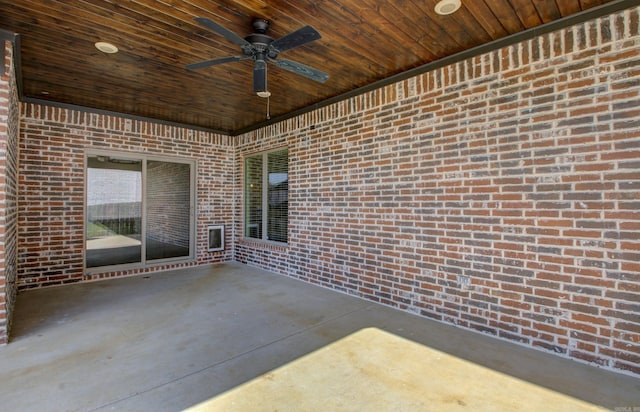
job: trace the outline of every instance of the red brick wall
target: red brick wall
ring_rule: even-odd
[[[12,45],[9,41],[0,43],[0,46],[5,48],[6,61],[0,62],[5,68],[4,75],[0,76],[0,263],[0,316],[0,344],[7,343],[10,331],[12,314],[16,293],[16,244],[17,234],[16,230],[17,216],[17,147],[19,120],[19,105],[12,59]]]
[[[344,101],[237,138],[237,190],[242,191],[242,160],[246,155],[288,144],[289,150],[290,239],[287,247],[272,248],[255,241],[237,241],[235,259],[438,320],[606,367],[640,375],[640,62],[639,7],[466,60]],[[242,222],[242,200],[238,195],[236,219]],[[243,235],[238,224],[237,239]]]
[[[183,267],[232,260],[231,248],[221,252],[208,252],[206,226],[213,224],[223,224],[228,227],[226,243],[231,244],[233,204],[227,196],[233,184],[233,143],[231,137],[141,121],[24,103],[21,112],[20,162],[18,287],[24,289]],[[197,159],[197,262],[164,265],[141,269],[86,275],[83,270],[84,193],[84,157],[86,149],[103,149]]]

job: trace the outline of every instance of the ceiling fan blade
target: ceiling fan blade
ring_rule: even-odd
[[[281,68],[308,78],[318,82],[322,83],[326,82],[329,78],[329,74],[323,72],[319,70],[309,66],[291,60],[285,59],[273,59],[272,62],[277,66]]]
[[[213,31],[221,35],[230,41],[238,45],[246,47],[250,47],[251,45],[248,41],[238,35],[230,30],[222,26],[208,18],[202,17],[195,17],[194,20]]]
[[[305,26],[278,39],[271,43],[269,47],[270,49],[274,49],[279,53],[302,45],[321,38],[320,33],[310,26]]]
[[[250,58],[250,56],[230,56],[228,57],[220,58],[203,61],[186,65],[186,69],[190,70],[194,70],[198,69],[217,65],[225,63],[230,62],[245,60]]]

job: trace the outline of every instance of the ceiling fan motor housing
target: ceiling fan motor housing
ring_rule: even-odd
[[[265,34],[269,27],[268,21],[263,19],[255,19],[253,23],[254,32],[244,39],[251,44],[251,47],[247,47],[243,49],[245,55],[252,56],[255,62],[254,68],[253,85],[254,92],[259,95],[267,92],[267,72],[266,57],[275,58],[278,54],[274,49],[269,50],[269,46],[275,39]]]
[[[259,33],[254,33],[244,38],[247,42],[251,43],[251,46],[243,47],[243,51],[245,55],[251,56],[255,53],[264,53],[269,47],[269,46],[274,40],[273,38],[265,34]],[[278,55],[273,49],[269,51],[269,57],[274,58]]]
[[[260,54],[262,54],[268,50],[267,54],[269,58],[274,59],[278,56],[278,50],[269,47],[274,40],[275,39],[265,33],[269,30],[269,23],[267,20],[258,18],[253,21],[254,34],[253,33],[244,38],[252,46],[243,47],[243,51],[245,55],[251,56],[255,54],[255,60],[258,60]]]

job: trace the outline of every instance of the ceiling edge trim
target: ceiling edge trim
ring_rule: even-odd
[[[19,34],[15,34],[15,37],[13,43],[13,61],[15,77],[18,98],[21,102],[24,95],[23,90],[22,62],[21,57],[21,37]]]
[[[7,41],[5,40],[12,41],[13,41],[15,37],[15,33],[8,31],[9,30],[0,29],[0,40]]]
[[[72,110],[84,113],[91,113],[101,115],[111,116],[134,120],[187,129],[228,136],[234,136],[228,131],[218,130],[190,124],[175,122],[148,117],[129,114],[84,106],[70,104],[29,97],[25,97],[20,99],[23,103],[34,104]]]
[[[637,0],[617,0],[538,26],[472,48],[409,70],[319,102],[254,125],[230,132],[230,136],[239,136],[310,112],[370,91],[390,85],[424,73],[493,51],[537,37],[545,34],[624,10],[637,5]]]

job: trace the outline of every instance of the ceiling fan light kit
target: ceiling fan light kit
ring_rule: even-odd
[[[253,23],[254,32],[244,38],[240,36],[210,19],[202,17],[195,17],[196,22],[241,47],[242,55],[224,57],[186,65],[187,69],[194,70],[226,63],[252,59],[254,63],[253,78],[253,90],[259,97],[268,98],[271,94],[267,89],[267,63],[271,63],[283,69],[321,83],[326,82],[330,78],[328,74],[307,65],[287,59],[277,58],[280,53],[303,45],[321,38],[320,33],[310,26],[305,26],[278,39],[274,39],[266,33],[269,27],[269,21],[262,19],[255,19]]]

